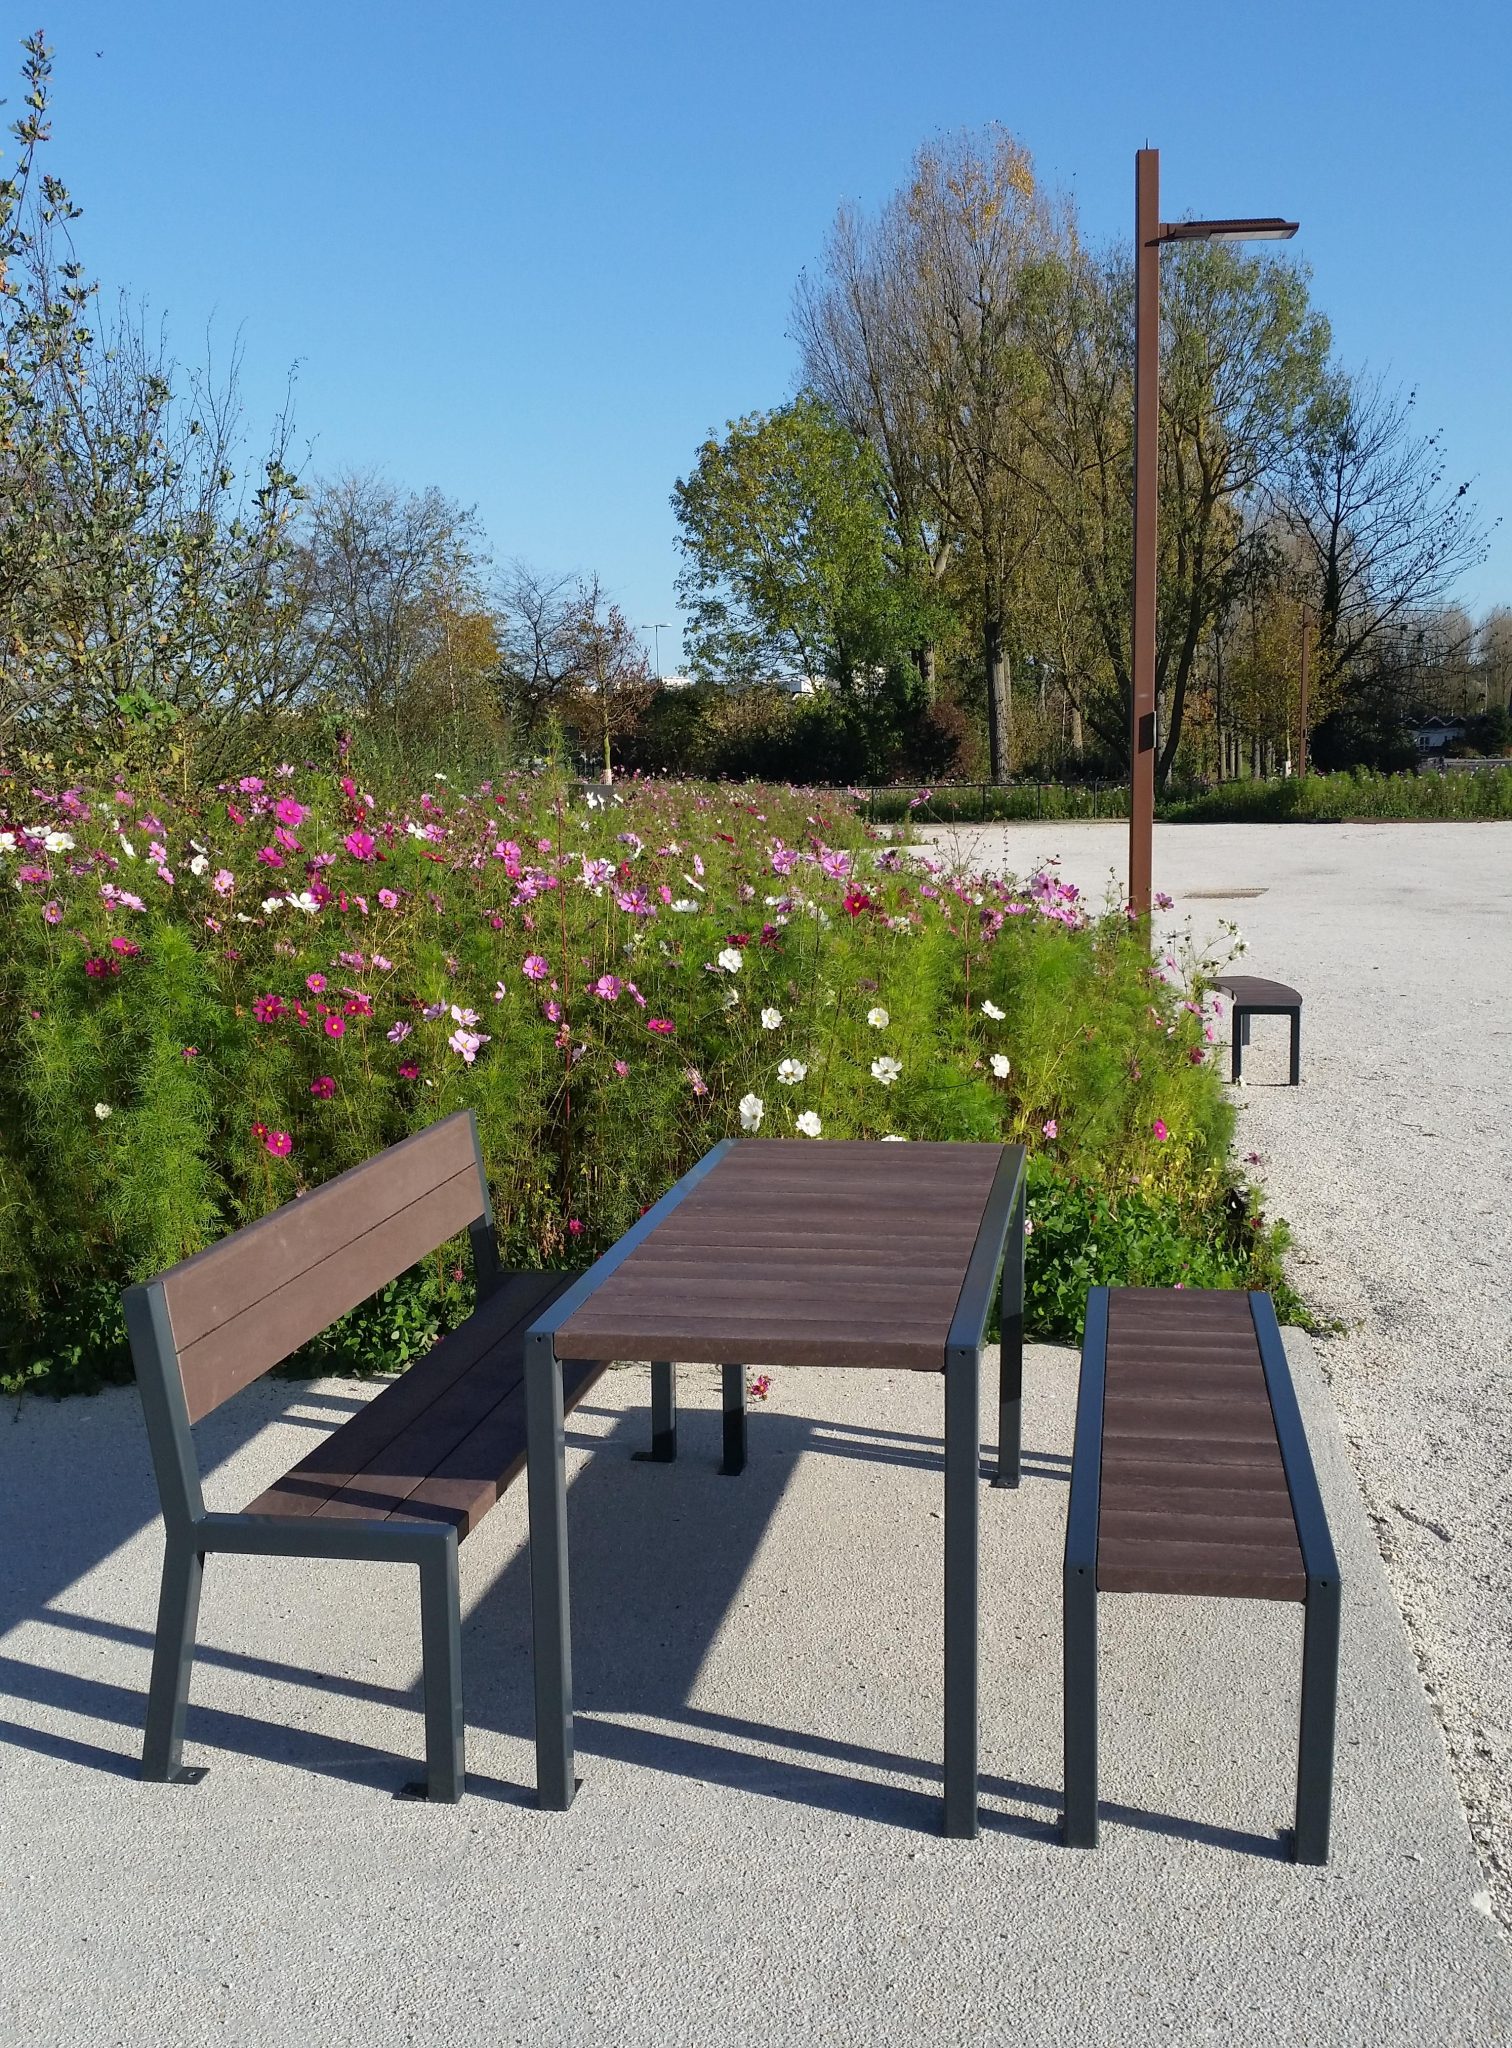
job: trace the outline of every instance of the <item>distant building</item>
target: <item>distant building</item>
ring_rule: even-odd
[[[1435,715],[1421,721],[1410,724],[1408,730],[1418,751],[1425,754],[1442,752],[1447,746],[1465,737],[1466,725],[1462,722]]]

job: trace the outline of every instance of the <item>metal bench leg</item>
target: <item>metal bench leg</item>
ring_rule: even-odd
[[[1299,1746],[1293,1860],[1305,1864],[1325,1864],[1329,1854],[1340,1626],[1340,1586],[1337,1580],[1310,1581],[1305,1608]]]
[[[457,1540],[450,1529],[420,1566],[421,1607],[427,1768],[426,1795],[431,1802],[456,1803],[465,1789],[464,1728],[461,1663],[461,1630]]]
[[[1294,1087],[1299,1085],[1300,1079],[1300,1009],[1291,1013],[1290,1068],[1290,1085]]]
[[[1086,1566],[1066,1567],[1063,1589],[1063,1701],[1064,1837],[1068,1847],[1095,1848],[1098,1842],[1098,1711],[1097,1592],[1094,1569]]]
[[[738,1476],[745,1469],[747,1453],[747,1404],[746,1371],[743,1364],[724,1364],[722,1369],[723,1437],[723,1454],[720,1469],[721,1476]]]
[[[573,1715],[562,1379],[549,1334],[526,1338],[527,1461],[536,1727],[535,1731],[538,1804],[547,1810],[566,1811],[575,1796]]]
[[[187,1772],[182,1769],[182,1745],[191,1675],[205,1554],[169,1531],[164,1559],[141,1770],[144,1779],[155,1782],[196,1782],[205,1775],[202,1770]]]
[[[1231,1083],[1236,1084],[1240,1081],[1242,1072],[1242,1051],[1248,1037],[1248,1015],[1236,1009],[1231,1014]]]
[[[669,1362],[653,1362],[651,1366],[651,1447],[649,1453],[640,1455],[649,1457],[650,1461],[666,1463],[675,1461],[677,1448],[676,1365]]]
[[[945,1368],[944,1598],[944,1833],[950,1837],[971,1839],[978,1835],[978,1657],[980,1445],[980,1354],[975,1350],[947,1350]]]
[[[1021,1186],[1011,1221],[1004,1264],[1000,1302],[1000,1340],[998,1459],[992,1483],[996,1488],[1017,1488],[1021,1479],[1021,1439],[1025,1280],[1025,1221],[1026,1189]]]

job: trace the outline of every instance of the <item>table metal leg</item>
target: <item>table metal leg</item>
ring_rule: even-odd
[[[747,1451],[747,1405],[746,1372],[744,1364],[726,1364],[722,1365],[723,1455],[720,1470],[721,1476],[737,1476],[745,1470]]]
[[[550,1335],[531,1333],[526,1344],[527,1463],[532,1601],[538,1804],[548,1810],[567,1811],[575,1793],[572,1683],[562,1378]]]
[[[652,1422],[650,1460],[654,1462],[675,1462],[677,1446],[676,1363],[661,1361],[651,1364],[651,1418]]]
[[[1025,1227],[1026,1185],[1021,1182],[1011,1221],[1001,1281],[998,1458],[992,1485],[999,1488],[1017,1488],[1021,1478],[1021,1436],[1025,1282]]]
[[[974,1349],[946,1351],[945,1385],[944,1672],[944,1831],[947,1836],[967,1839],[977,1836],[979,1511],[980,1485],[980,1352]]]

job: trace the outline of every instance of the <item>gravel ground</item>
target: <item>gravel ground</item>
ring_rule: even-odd
[[[1161,827],[1156,833],[1154,884],[1177,899],[1167,923],[1207,942],[1231,919],[1247,939],[1246,969],[1290,982],[1304,993],[1301,1090],[1285,1089],[1286,1020],[1256,1020],[1241,1098],[1240,1150],[1260,1152],[1268,1205],[1294,1227],[1296,1283],[1318,1313],[1343,1327],[1319,1349],[1379,1544],[1448,1747],[1470,1827],[1501,1922],[1512,1928],[1512,1204],[1512,824]],[[984,864],[1022,872],[1046,855],[1060,855],[1063,874],[1101,897],[1111,869],[1125,872],[1126,826],[1040,824],[962,829],[932,835]]]

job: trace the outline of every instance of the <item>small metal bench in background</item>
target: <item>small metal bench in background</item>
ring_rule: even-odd
[[[1299,1753],[1292,1855],[1299,1863],[1324,1864],[1329,1848],[1341,1593],[1340,1574],[1271,1297],[1234,1291],[1096,1288],[1088,1295],[1065,1548],[1064,1605],[1065,1839],[1070,1846],[1093,1848],[1098,1840],[1098,1595],[1102,1592],[1181,1594],[1296,1601],[1304,1605]]]
[[[1234,974],[1218,977],[1213,985],[1229,994],[1231,1008],[1231,1081],[1236,1084],[1242,1079],[1242,1050],[1249,1043],[1251,1018],[1257,1015],[1283,1015],[1290,1018],[1291,1027],[1289,1084],[1296,1087],[1300,1081],[1300,1026],[1301,994],[1286,984],[1258,976]]]

